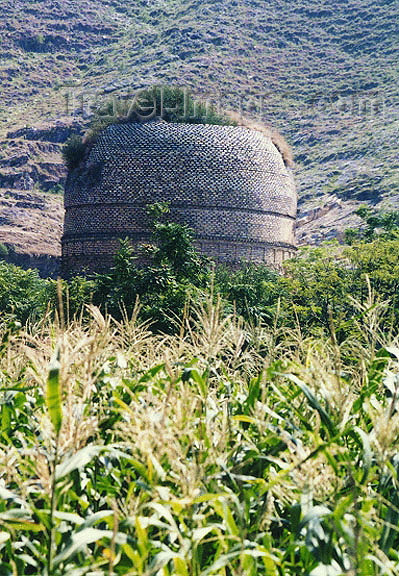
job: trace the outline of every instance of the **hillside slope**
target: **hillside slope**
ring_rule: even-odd
[[[48,204],[49,192],[58,192],[66,173],[60,165],[60,145],[68,131],[75,131],[104,98],[156,83],[174,83],[184,86],[222,106],[238,109],[272,124],[284,134],[294,149],[302,219],[298,234],[301,241],[318,241],[324,237],[339,236],[345,226],[356,223],[353,211],[359,203],[368,202],[385,207],[396,205],[399,199],[399,185],[397,144],[399,123],[398,110],[399,3],[395,1],[350,0],[346,3],[329,0],[305,0],[292,3],[288,0],[226,0],[213,2],[194,0],[136,1],[130,4],[120,0],[41,0],[37,1],[3,0],[0,30],[3,41],[0,47],[0,79],[2,90],[0,109],[0,218],[4,216],[6,194],[36,194],[45,198],[47,208],[39,211],[42,217],[29,224],[33,237],[43,235],[41,246],[29,241],[29,231],[23,242],[17,242],[0,220],[0,242],[15,243],[18,251],[57,254],[61,213]],[[30,218],[31,210],[28,206],[20,214],[19,219]],[[62,135],[48,138],[51,126]],[[36,131],[17,131],[27,125],[36,127]],[[49,214],[60,219],[55,227],[49,219]],[[48,224],[54,233],[46,236],[45,229]]]

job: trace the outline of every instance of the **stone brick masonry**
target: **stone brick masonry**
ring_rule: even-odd
[[[293,177],[273,143],[261,132],[244,127],[191,124],[172,124],[160,121],[143,124],[115,124],[101,133],[93,147],[85,164],[69,175],[65,193],[65,222],[62,242],[63,254],[63,274],[68,276],[84,272],[104,271],[108,268],[119,245],[118,239],[128,237],[135,244],[148,242],[150,237],[145,207],[155,202],[166,201],[170,204],[170,219],[188,225],[194,230],[197,247],[204,253],[219,261],[234,263],[245,260],[278,264],[295,252],[296,193]]]

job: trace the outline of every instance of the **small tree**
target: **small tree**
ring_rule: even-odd
[[[155,266],[160,266],[166,264],[171,267],[177,279],[193,282],[196,285],[203,285],[204,279],[208,277],[209,271],[207,263],[205,259],[199,255],[193,243],[194,233],[187,225],[183,225],[173,222],[164,222],[163,217],[170,212],[168,203],[156,203],[147,207],[147,213],[150,219],[150,224],[152,231],[152,241],[155,245],[151,258],[152,262]]]
[[[140,300],[142,318],[151,321],[156,329],[168,332],[174,330],[173,316],[180,315],[188,298],[197,294],[200,289],[206,286],[210,276],[208,262],[197,253],[193,244],[193,236],[190,228],[171,222],[162,222],[163,217],[170,211],[166,203],[157,203],[147,208],[152,230],[152,244],[135,251],[128,238],[121,240],[120,248],[114,259],[114,263],[108,274],[97,275],[95,279],[96,287],[94,301],[105,308],[117,319],[124,311],[130,316],[138,299]],[[145,257],[145,264],[138,265],[138,259]]]

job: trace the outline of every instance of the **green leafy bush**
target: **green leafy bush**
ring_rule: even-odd
[[[361,217],[364,223],[362,227],[355,229],[349,229],[345,231],[345,239],[347,243],[352,244],[356,242],[369,242],[378,239],[395,239],[399,238],[399,211],[382,211],[374,210],[368,206],[362,206],[355,213]]]
[[[70,137],[65,144],[62,150],[63,159],[69,171],[71,171],[78,167],[84,158],[86,150],[86,147],[82,140],[80,136],[75,134]]]
[[[386,239],[382,237],[369,242],[359,242],[351,246],[341,246],[336,243],[328,243],[319,247],[308,247],[301,250],[297,257],[287,262],[285,266],[286,274],[279,279],[279,283],[283,290],[281,309],[291,311],[291,315],[285,315],[285,320],[292,325],[293,317],[306,333],[333,332],[340,338],[346,338],[355,327],[358,317],[362,314],[355,306],[355,302],[367,306],[371,290],[381,302],[385,301],[390,302],[385,322],[390,323],[390,316],[399,320],[399,302],[398,298],[399,276],[399,239]],[[384,321],[381,317],[380,322],[383,327]]]
[[[1,243],[0,244],[0,259],[6,259],[9,254],[9,250],[7,246],[5,244]]]
[[[37,270],[25,270],[0,260],[0,310],[3,322],[6,319],[15,319],[23,323],[30,319],[38,319],[43,315],[47,304],[46,297],[47,281],[40,278],[38,274]]]
[[[218,266],[215,271],[215,290],[223,298],[227,312],[234,312],[254,324],[267,323],[272,323],[275,319],[279,299],[283,294],[282,286],[279,282],[280,275],[277,271],[271,269],[264,265],[259,265],[244,263],[239,269],[233,270],[229,267]]]
[[[141,317],[152,322],[152,328],[169,332],[175,330],[175,319],[181,315],[188,300],[201,298],[201,290],[205,291],[210,279],[209,265],[206,259],[199,256],[193,245],[193,233],[188,227],[162,220],[163,215],[167,214],[168,206],[159,203],[148,207],[149,218],[151,222],[152,234],[151,245],[143,246],[138,252],[134,250],[127,239],[121,241],[121,246],[109,273],[98,275],[94,278],[95,286],[93,302],[117,318],[121,318],[124,314],[131,315],[135,309],[138,299],[141,304]],[[145,265],[137,265],[137,257],[145,261]]]

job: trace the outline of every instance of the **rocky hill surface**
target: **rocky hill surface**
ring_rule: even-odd
[[[346,226],[357,225],[354,208],[366,202],[386,208],[397,205],[399,199],[398,112],[399,3],[395,0],[349,0],[345,3],[332,0],[268,0],[155,0],[137,0],[131,3],[120,0],[2,0],[0,26],[0,83],[2,88],[0,106],[0,242],[22,258],[58,256],[62,221],[62,186],[65,176],[59,148],[70,133],[80,131],[97,105],[113,95],[129,95],[140,87],[171,82],[190,89],[220,106],[238,110],[276,126],[294,148],[300,203],[299,242],[314,242],[340,235]]]

